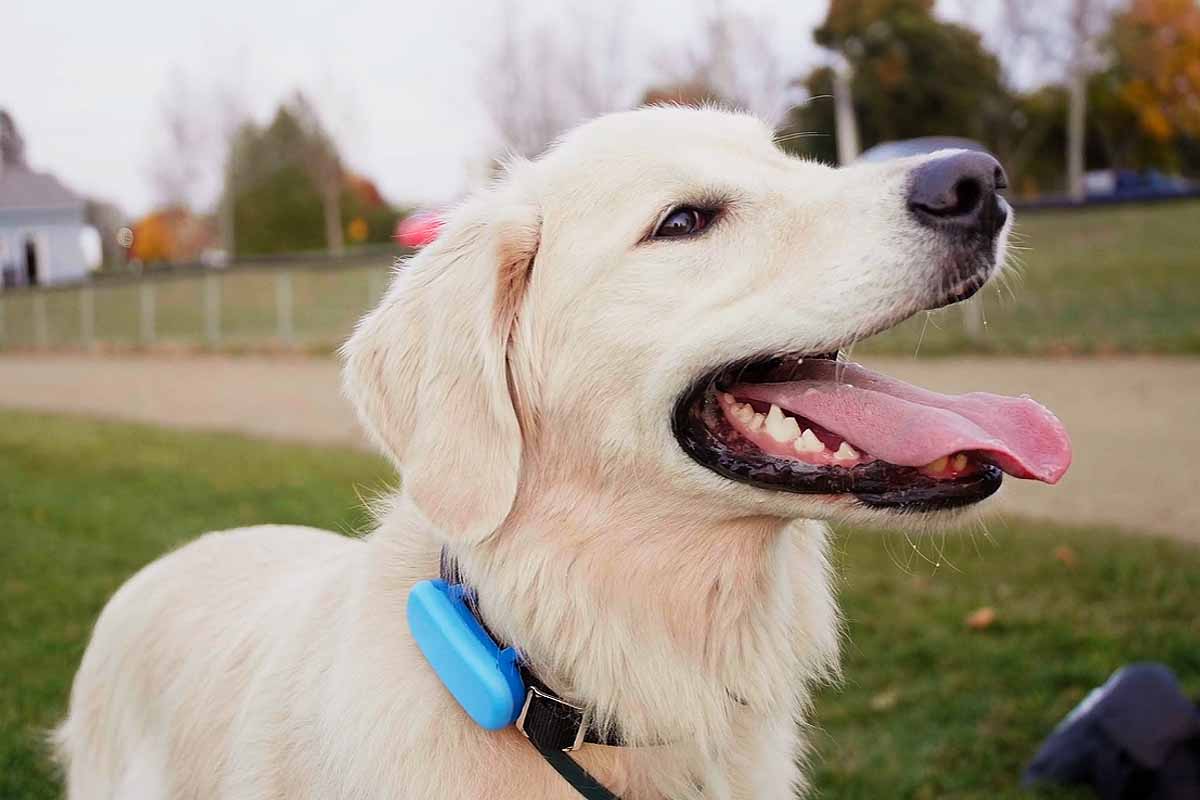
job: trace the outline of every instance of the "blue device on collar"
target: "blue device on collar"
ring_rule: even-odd
[[[518,653],[514,647],[501,648],[484,629],[467,604],[467,587],[440,579],[420,581],[412,587],[407,599],[407,617],[410,630],[419,648],[442,682],[474,721],[486,729],[495,730],[514,724],[521,712],[526,696],[526,691],[517,666]]]

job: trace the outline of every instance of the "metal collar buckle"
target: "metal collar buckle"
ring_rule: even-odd
[[[535,699],[540,702],[547,701],[565,709],[567,713],[557,715],[560,719],[570,717],[578,720],[578,726],[574,734],[571,744],[560,749],[564,752],[571,752],[579,749],[584,743],[588,728],[589,716],[586,709],[567,702],[556,696],[540,690],[533,686],[528,686],[526,697],[520,713],[515,723],[515,727],[528,739],[536,745],[541,746],[539,742],[535,741],[526,730],[526,722]]]

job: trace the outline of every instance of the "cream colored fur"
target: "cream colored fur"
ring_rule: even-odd
[[[449,545],[481,597],[483,616],[500,636],[519,645],[551,688],[588,706],[641,747],[581,749],[578,760],[625,798],[789,798],[803,785],[804,722],[812,688],[836,675],[839,631],[822,520],[848,510],[842,500],[764,491],[723,479],[686,458],[670,432],[672,404],[697,376],[725,362],[770,352],[831,350],[912,315],[938,286],[929,236],[907,218],[902,197],[912,160],[839,170],[789,158],[774,148],[769,129],[750,117],[711,111],[652,109],[605,117],[579,128],[538,162],[512,164],[503,178],[458,209],[437,241],[398,270],[390,290],[346,345],[346,392],[404,480],[371,533],[359,541],[300,527],[260,527],[210,534],[143,569],[117,592],[101,615],[75,682],[68,717],[57,734],[72,800],[123,798],[491,798],[576,798],[514,729],[490,733],[471,724],[424,663],[405,626],[405,600],[412,583],[436,575],[439,548]],[[720,196],[729,212],[707,234],[687,241],[642,241],[672,204]]]

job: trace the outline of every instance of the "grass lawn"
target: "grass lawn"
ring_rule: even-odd
[[[987,327],[978,342],[968,341],[963,334],[962,311],[958,307],[915,317],[891,332],[863,344],[861,351],[912,354],[920,342],[920,354],[982,353],[1200,353],[1200,200],[1155,205],[1066,210],[1018,212],[1015,239],[1021,266],[1007,274],[1007,289],[1000,280],[983,291]]]
[[[849,636],[845,649],[845,685],[822,692],[818,708],[816,783],[825,798],[1018,798],[1017,775],[1043,736],[1089,690],[1124,662],[1159,659],[1176,669],[1192,694],[1200,691],[1200,620],[1194,606],[1200,595],[1200,550],[1160,540],[1015,522],[991,525],[990,538],[980,534],[919,539],[919,555],[902,535],[843,530],[837,550]],[[0,688],[0,798],[57,798],[57,782],[40,743],[40,733],[58,720],[93,620],[110,592],[142,564],[204,530],[270,521],[311,524],[349,532],[365,524],[358,497],[371,495],[391,478],[382,460],[350,451],[259,442],[228,435],[180,433],[139,426],[0,411]],[[985,604],[996,608],[999,620],[984,632],[970,632],[963,624],[964,615]],[[1072,547],[1078,562],[1069,568],[1052,554],[1061,545]]]

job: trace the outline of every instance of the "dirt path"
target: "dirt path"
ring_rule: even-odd
[[[890,374],[941,391],[985,390],[1012,394],[1027,392],[1056,411],[1073,438],[1076,457],[1070,472],[1057,488],[1009,480],[999,505],[1004,509],[1064,522],[1118,525],[1137,531],[1162,533],[1200,543],[1200,472],[1192,462],[1200,447],[1200,359],[1112,359],[1093,361],[1044,361],[1009,359],[934,360],[874,359],[868,363]],[[307,358],[111,356],[0,356],[0,405],[106,416],[187,428],[219,429],[327,444],[366,445],[351,411],[339,394],[338,367],[333,360]]]

